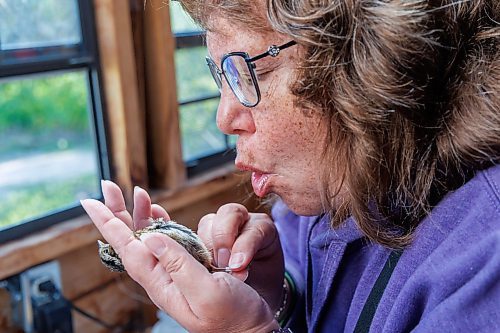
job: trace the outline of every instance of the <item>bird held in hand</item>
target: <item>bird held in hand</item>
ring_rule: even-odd
[[[135,237],[139,238],[142,234],[151,233],[160,233],[165,234],[183,246],[191,255],[211,272],[221,271],[231,273],[231,268],[220,268],[216,267],[212,264],[213,258],[211,253],[206,247],[198,235],[188,228],[173,221],[168,221],[163,218],[158,218],[156,219],[152,219],[151,225],[134,232]],[[121,272],[125,271],[122,261],[113,248],[108,244],[98,240],[99,256],[101,261],[106,267],[112,271]]]

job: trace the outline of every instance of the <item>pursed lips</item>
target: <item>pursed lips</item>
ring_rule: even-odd
[[[235,160],[235,165],[238,170],[243,171],[248,171],[255,172],[263,174],[267,173],[269,173],[256,167],[254,167],[248,164],[238,161],[238,157],[236,161]]]
[[[277,174],[264,171],[254,167],[245,164],[237,161],[236,166],[239,170],[246,171],[252,171],[251,180],[252,186],[255,194],[260,197],[263,197],[270,192],[270,181],[273,177],[277,176]]]

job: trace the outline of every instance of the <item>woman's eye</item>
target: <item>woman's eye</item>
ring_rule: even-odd
[[[265,72],[259,72],[261,73],[257,72],[256,75],[257,73],[257,78],[260,80],[265,80],[269,75],[272,71],[267,71]]]

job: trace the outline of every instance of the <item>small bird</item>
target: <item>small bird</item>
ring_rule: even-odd
[[[134,232],[135,237],[138,238],[143,234],[150,233],[160,233],[165,234],[180,244],[197,260],[211,272],[215,272],[220,271],[230,273],[233,271],[228,267],[222,268],[216,267],[212,264],[213,260],[212,254],[206,247],[198,235],[188,228],[173,221],[161,218],[151,219],[151,225]],[[113,248],[108,244],[98,240],[98,251],[101,262],[109,269],[116,272],[124,272],[125,269],[120,258]]]

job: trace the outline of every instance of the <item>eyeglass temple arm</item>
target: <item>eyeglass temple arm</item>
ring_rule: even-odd
[[[265,52],[255,56],[247,60],[247,62],[253,62],[260,59],[273,54],[270,53],[273,52],[273,51],[279,53],[280,51],[296,44],[296,42],[292,40],[284,44],[277,46],[273,45],[269,47],[269,49]],[[275,56],[278,54],[274,55]]]

